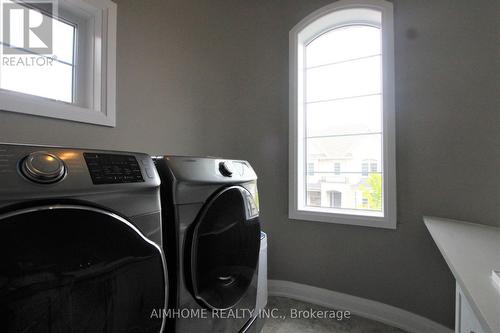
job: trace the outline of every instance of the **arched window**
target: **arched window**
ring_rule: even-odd
[[[382,0],[340,0],[314,12],[297,24],[290,32],[290,218],[390,228],[396,227],[395,175],[394,81],[393,12],[392,3]],[[306,194],[313,188],[321,192],[342,193],[342,200],[336,200],[334,205],[319,206],[310,204]],[[312,163],[316,166],[313,171],[307,167]],[[364,203],[360,198],[368,198],[368,204]],[[341,171],[338,167],[339,161],[343,162]]]

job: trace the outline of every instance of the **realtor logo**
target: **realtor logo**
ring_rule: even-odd
[[[24,54],[28,53],[41,54],[52,54],[52,24],[53,10],[54,6],[52,1],[45,1],[41,0],[35,1],[18,1],[0,0],[2,7],[2,48],[4,54]]]

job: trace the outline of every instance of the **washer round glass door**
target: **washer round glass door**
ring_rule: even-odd
[[[166,292],[164,259],[160,248],[142,235],[133,225],[119,216],[102,210],[84,206],[55,205],[16,210],[0,216],[0,316],[2,332],[51,333],[86,332],[91,333],[160,332],[164,324],[158,317],[152,318],[153,311],[164,307]]]
[[[241,186],[233,186],[224,189],[215,195],[203,208],[194,226],[190,257],[191,281],[195,298],[205,306],[212,309],[228,309],[234,306],[246,293],[251,283],[257,267],[260,244],[260,226],[257,208],[250,193]]]

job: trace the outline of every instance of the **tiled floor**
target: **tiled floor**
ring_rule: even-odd
[[[281,297],[270,297],[268,301],[268,309],[278,309],[275,313],[280,318],[267,318],[262,333],[405,333],[405,331],[374,321],[360,317],[351,315],[349,319],[344,319],[340,320],[334,319],[317,319],[291,318],[292,314],[292,309],[306,311],[311,314],[310,310],[317,311],[327,311],[331,309],[303,302]],[[298,312],[294,312],[296,318]]]

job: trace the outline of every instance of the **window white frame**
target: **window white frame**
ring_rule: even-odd
[[[117,7],[115,3],[109,0],[54,0],[54,4],[57,8],[57,14],[61,19],[69,21],[77,26],[77,45],[76,66],[74,88],[74,103],[67,103],[46,98],[3,89],[0,89],[0,110],[27,114],[114,127],[116,123],[116,39]]]
[[[290,129],[289,140],[289,218],[295,220],[305,220],[374,227],[395,229],[397,217],[396,210],[396,172],[395,149],[395,113],[394,90],[394,43],[393,4],[383,0],[339,0],[312,13],[299,22],[289,33],[289,125]],[[348,24],[365,24],[379,26],[382,30],[382,81],[383,89],[382,154],[383,160],[381,164],[383,174],[382,217],[379,212],[375,213],[368,211],[346,211],[346,213],[335,213],[330,210],[314,207],[314,209],[303,209],[305,197],[305,156],[303,119],[304,115],[304,76],[304,58],[305,46],[314,38],[336,27],[344,26]],[[381,12],[381,20],[372,17],[373,10]]]

